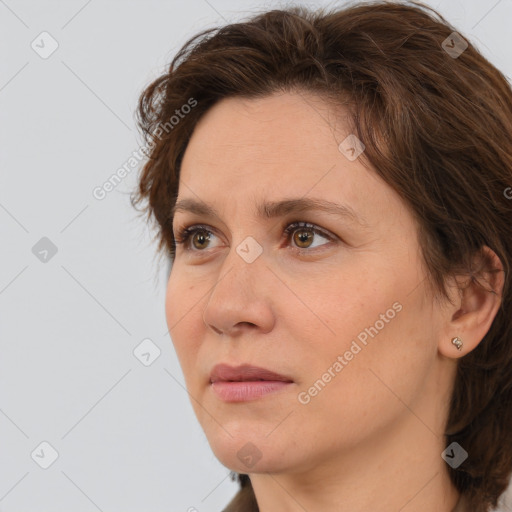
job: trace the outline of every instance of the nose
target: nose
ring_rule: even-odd
[[[207,328],[212,330],[217,334],[229,336],[237,336],[250,330],[258,329],[264,333],[269,332],[274,326],[274,314],[271,301],[274,276],[267,266],[265,260],[261,256],[251,263],[246,262],[233,248],[231,253],[225,259],[218,278],[212,288],[206,305],[203,311],[203,320]]]

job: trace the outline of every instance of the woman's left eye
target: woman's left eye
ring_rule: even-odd
[[[314,238],[319,236],[329,241],[334,240],[331,236],[313,224],[305,222],[293,222],[285,228],[283,234],[287,239],[292,238],[295,245],[293,249],[300,251],[308,251],[309,249],[319,247],[312,244]],[[211,240],[214,233],[206,226],[200,224],[195,226],[180,228],[175,238],[175,243],[184,245],[184,251],[201,252]],[[192,243],[195,248],[193,249],[189,248]],[[325,243],[319,245],[326,245]]]

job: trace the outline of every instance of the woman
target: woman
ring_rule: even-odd
[[[512,312],[510,270],[512,246],[512,92],[504,76],[434,10],[424,5],[377,2],[337,10],[312,12],[300,7],[263,13],[246,22],[206,31],[187,42],[166,72],[142,93],[137,114],[149,151],[132,204],[148,201],[145,210],[158,224],[159,245],[172,261],[166,301],[167,322],[196,415],[218,460],[237,474],[242,489],[224,511],[386,511],[489,512],[508,485],[512,466]]]

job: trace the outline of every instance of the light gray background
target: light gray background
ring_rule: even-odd
[[[283,5],[279,2],[223,0],[157,1],[44,1],[0,0],[0,224],[1,230],[0,311],[0,510],[4,512],[184,511],[219,512],[237,490],[226,469],[214,457],[192,411],[165,322],[164,303],[167,269],[164,261],[159,269],[149,231],[130,206],[129,195],[136,183],[136,170],[101,201],[91,193],[123,165],[142,142],[134,123],[136,99],[148,82],[161,74],[183,42],[201,29],[236,20],[256,10]],[[430,1],[506,75],[512,75],[511,35],[512,1]],[[132,352],[147,337],[162,351],[150,366],[143,365]],[[44,30],[50,33],[60,47],[45,60],[30,45]],[[42,237],[48,237],[59,251],[45,263],[36,258],[31,249]],[[43,441],[50,443],[60,456],[45,470],[39,464],[51,456]],[[329,3],[319,1],[304,3],[313,7]]]

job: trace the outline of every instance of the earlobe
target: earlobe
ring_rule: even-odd
[[[457,297],[452,306],[446,309],[446,323],[444,339],[439,339],[439,350],[444,356],[456,359],[464,356],[476,348],[488,332],[499,310],[504,283],[504,273],[502,264],[495,252],[485,245],[475,257],[475,268],[479,270],[473,275],[460,276],[455,280]]]
[[[452,338],[451,342],[456,346],[459,351],[462,351],[463,343],[461,339],[457,336],[457,337]]]

